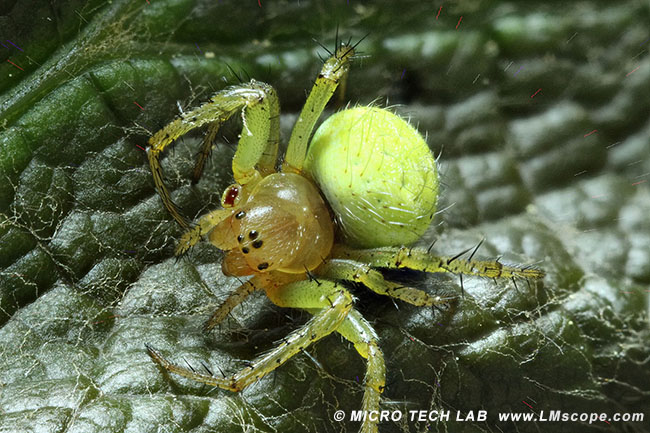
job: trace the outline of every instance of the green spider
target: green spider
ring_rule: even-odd
[[[355,47],[346,42],[339,45],[324,65],[293,129],[280,171],[276,172],[279,137],[279,105],[276,93],[271,86],[254,80],[218,91],[209,102],[173,121],[150,138],[147,152],[156,187],[167,210],[185,230],[175,254],[182,254],[204,237],[219,249],[226,251],[222,266],[225,275],[252,277],[237,288],[215,311],[206,324],[209,331],[255,290],[263,290],[275,305],[306,310],[314,316],[302,327],[294,331],[272,350],[259,357],[233,376],[221,378],[175,365],[148,344],[147,349],[152,359],[166,370],[203,383],[233,391],[240,391],[275,369],[308,346],[335,331],[352,343],[359,354],[367,360],[362,408],[367,413],[379,410],[380,398],[385,386],[385,365],[376,332],[354,307],[354,300],[341,281],[360,283],[375,292],[418,306],[446,305],[450,300],[386,280],[376,268],[405,268],[428,272],[447,272],[496,278],[542,278],[543,272],[530,267],[506,266],[497,261],[483,261],[431,255],[424,249],[404,247],[420,238],[434,217],[438,192],[438,178],[435,160],[421,135],[404,120],[387,110],[376,107],[357,107],[338,112],[323,123],[309,141],[315,124],[338,85],[345,82]],[[159,154],[175,140],[194,128],[207,125],[208,131],[194,170],[194,182],[199,179],[219,126],[236,113],[241,113],[243,124],[238,147],[232,162],[235,183],[227,188],[220,199],[222,207],[199,218],[195,225],[190,225],[175,206],[163,181]],[[377,418],[369,416],[362,421],[361,432],[377,432]]]

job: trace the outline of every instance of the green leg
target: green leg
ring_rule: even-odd
[[[346,339],[352,343],[359,354],[367,360],[367,367],[363,385],[365,389],[362,404],[362,410],[366,413],[373,411],[379,411],[380,405],[380,398],[385,386],[385,364],[383,354],[378,345],[378,336],[373,328],[362,316],[357,310],[352,309],[349,313],[344,322],[335,330]],[[371,421],[366,417],[359,432],[364,433],[377,433],[377,423]],[[317,310],[307,309],[312,314],[317,312]]]
[[[189,248],[199,242],[203,236],[207,234],[222,221],[232,214],[233,210],[231,209],[218,209],[203,216],[198,220],[196,225],[185,231],[180,240],[175,251],[175,256],[180,256],[189,250]]]
[[[301,172],[311,134],[315,125],[325,106],[340,83],[345,81],[349,68],[350,61],[354,55],[354,47],[344,44],[337,48],[335,54],[326,61],[318,76],[291,134],[282,170],[286,172]]]
[[[253,184],[261,179],[261,175],[255,168],[259,163],[264,171],[269,171],[269,155],[277,155],[277,148],[279,141],[279,103],[274,88],[264,83],[253,81],[249,84],[257,90],[252,93],[246,92],[246,107],[242,116],[243,126],[238,147],[232,162],[233,173],[236,182],[242,185],[249,183]],[[276,161],[272,161],[271,172],[273,167]]]
[[[289,306],[303,308],[320,308],[310,321],[301,328],[291,333],[275,348],[255,360],[248,366],[231,377],[221,378],[196,372],[172,363],[151,347],[147,346],[148,353],[155,362],[168,371],[210,385],[233,391],[240,391],[274,370],[294,355],[298,353],[312,343],[324,337],[337,329],[344,320],[352,308],[352,296],[341,286],[331,281],[323,281],[318,284],[314,282],[305,280],[282,287],[282,290],[270,289],[274,294],[273,300]]]
[[[215,94],[209,102],[191,111],[184,113],[155,134],[149,139],[147,153],[155,184],[166,208],[182,227],[189,228],[189,223],[176,207],[164,182],[162,168],[160,162],[160,153],[175,140],[193,129],[211,123],[209,135],[216,134],[217,128],[234,114],[243,110],[242,117],[243,127],[238,147],[233,160],[233,171],[236,181],[242,185],[258,181],[262,177],[255,167],[259,163],[264,171],[269,171],[269,155],[276,155],[279,136],[279,105],[276,93],[272,87],[266,84],[252,80],[250,83],[229,87]],[[201,166],[200,172],[205,161],[206,147],[205,143],[197,166]],[[195,166],[195,177],[198,170]]]
[[[192,178],[192,183],[195,184],[199,181],[204,169],[205,164],[210,154],[216,138],[220,125],[217,121],[209,125],[208,130],[203,140],[201,148],[199,152],[197,160],[194,167]]]
[[[267,146],[257,163],[257,167],[262,176],[264,177],[276,172],[276,166],[278,159],[278,152],[280,140],[280,108],[276,98],[275,103],[271,103],[269,106],[269,114],[268,118],[269,126],[269,134]]]
[[[336,258],[346,259],[366,263],[373,267],[392,268],[405,268],[433,273],[440,272],[450,272],[456,274],[472,275],[493,278],[513,278],[536,279],[543,278],[545,274],[541,270],[528,266],[520,266],[504,265],[497,260],[487,261],[472,260],[471,255],[469,260],[462,259],[457,256],[453,257],[445,256],[435,256],[420,248],[398,247],[385,247],[363,250],[357,250],[338,245],[333,251],[332,256]]]
[[[364,383],[365,389],[362,406],[362,410],[369,411],[379,411],[380,396],[385,386],[385,365],[383,355],[378,346],[378,336],[370,324],[355,310],[351,308],[341,324],[335,330],[345,338],[354,344],[355,348],[360,355],[367,359],[367,368]],[[270,300],[279,306],[305,309],[316,317],[322,312],[323,294],[341,286],[328,280],[322,279],[311,281],[302,281],[282,287],[272,287],[265,289]],[[361,427],[361,433],[377,433],[377,423],[370,421],[367,416]],[[332,289],[328,288],[332,285]]]
[[[360,355],[367,359],[367,368],[364,380],[365,391],[362,403],[362,410],[366,413],[373,411],[379,411],[380,405],[380,397],[385,387],[385,364],[383,355],[378,345],[378,336],[372,327],[361,315],[358,311],[352,310],[344,322],[337,330],[342,336],[354,344],[355,348]],[[360,433],[373,433],[377,432],[377,423],[370,421],[367,416],[362,425]]]
[[[421,290],[409,287],[385,280],[382,274],[366,264],[350,260],[336,259],[332,259],[316,269],[318,274],[330,279],[345,280],[353,281],[364,285],[376,293],[392,297],[417,306],[430,306],[445,305],[449,303],[450,299],[444,299],[437,296],[432,296]]]
[[[206,323],[205,327],[207,331],[211,330],[215,326],[223,321],[228,314],[238,305],[242,303],[252,292],[261,287],[261,283],[257,277],[253,277],[239,286],[236,290],[229,294],[228,298],[218,307]]]

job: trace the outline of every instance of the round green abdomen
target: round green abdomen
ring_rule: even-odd
[[[347,243],[359,247],[372,247],[402,245],[414,242],[425,232],[434,217],[438,192],[438,178],[435,160],[422,136],[404,120],[387,110],[376,107],[357,107],[339,112],[325,121],[316,132],[310,145],[304,168],[316,181],[336,215],[337,222]]]

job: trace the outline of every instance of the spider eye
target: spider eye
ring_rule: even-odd
[[[228,187],[224,192],[222,196],[222,206],[225,208],[233,207],[237,204],[241,188],[240,184],[233,184]]]

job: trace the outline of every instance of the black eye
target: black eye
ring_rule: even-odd
[[[257,270],[263,270],[268,268],[269,266],[270,265],[266,262],[262,262],[264,263],[260,263],[257,268],[259,269]]]
[[[253,230],[249,232],[249,238],[252,240],[256,239],[258,236],[258,232],[255,230]]]
[[[237,238],[238,242],[242,243],[241,242],[243,241],[243,237],[242,235],[238,235]]]
[[[263,241],[261,240],[257,240],[253,242],[252,245],[255,248],[259,248],[263,245]]]
[[[243,249],[241,250],[243,254],[247,254],[249,253],[249,249],[247,247],[243,247],[245,248],[241,248]]]
[[[241,212],[238,212],[235,216],[236,219],[240,219],[244,217],[247,214],[243,211],[239,211]]]

